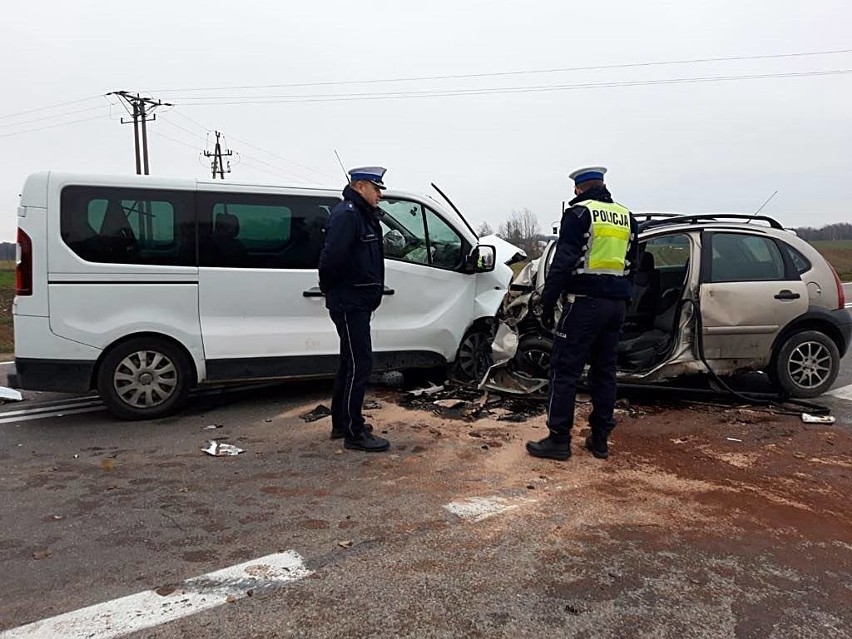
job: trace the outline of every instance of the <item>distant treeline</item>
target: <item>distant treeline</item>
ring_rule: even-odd
[[[12,243],[5,242],[0,244],[0,260],[16,260],[16,244]]]
[[[794,229],[799,237],[807,241],[825,241],[852,240],[852,224],[848,223],[837,223],[824,226],[820,228],[804,227]]]

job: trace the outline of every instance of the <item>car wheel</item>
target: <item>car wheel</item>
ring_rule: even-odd
[[[107,353],[98,370],[97,385],[101,398],[112,413],[121,419],[134,420],[155,419],[172,413],[183,403],[192,383],[192,374],[188,359],[178,347],[163,339],[142,337],[120,343]]]
[[[840,357],[836,344],[826,335],[817,331],[802,331],[789,336],[781,345],[777,352],[772,365],[771,377],[784,392],[795,398],[811,398],[816,397],[827,391],[835,381],[839,371]]]
[[[553,346],[552,339],[539,335],[528,335],[520,339],[514,362],[518,370],[535,378],[547,378],[549,374],[550,359]]]
[[[492,364],[492,354],[491,347],[494,337],[494,330],[492,326],[486,325],[477,325],[468,330],[461,342],[458,351],[454,368],[455,376],[461,382],[480,382],[485,374]]]

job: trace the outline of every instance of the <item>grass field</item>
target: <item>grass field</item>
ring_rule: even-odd
[[[852,240],[847,240],[843,241],[816,241],[811,243],[833,266],[840,276],[842,281],[847,282],[852,281]]]

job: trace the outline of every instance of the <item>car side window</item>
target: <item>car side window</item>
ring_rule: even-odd
[[[794,268],[800,276],[812,268],[812,265],[809,260],[796,249],[785,242],[781,241],[780,245],[789,258]]]
[[[199,231],[200,265],[207,267],[287,269],[317,269],[324,240],[324,229],[330,210],[339,201],[331,198],[269,194],[199,193]]]
[[[381,202],[380,207],[384,213],[381,221],[385,256],[388,259],[422,264],[445,269],[457,269],[463,261],[464,241],[452,227],[431,209],[413,201],[388,199]]]
[[[60,209],[60,234],[64,242],[76,255],[89,262],[123,264],[178,265],[195,265],[195,226],[194,193],[187,191],[175,191],[108,187],[70,186],[62,189]]]
[[[714,233],[711,237],[712,256],[709,282],[782,281],[786,279],[784,259],[778,246],[771,238],[755,235],[735,233]]]

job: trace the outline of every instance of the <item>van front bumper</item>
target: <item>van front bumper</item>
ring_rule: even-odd
[[[95,366],[95,361],[16,358],[14,368],[8,375],[9,385],[14,388],[26,390],[77,393],[87,392],[92,389]]]

